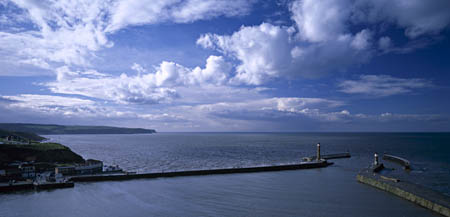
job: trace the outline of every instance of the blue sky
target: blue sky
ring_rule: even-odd
[[[450,125],[450,38],[450,2],[446,0],[380,0],[376,1],[362,0],[272,0],[183,0],[35,1],[28,0],[16,1],[0,0],[0,122],[13,122],[105,125],[153,128],[159,131],[394,131],[450,131]]]

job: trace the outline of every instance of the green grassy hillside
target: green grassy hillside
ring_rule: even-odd
[[[0,144],[0,164],[4,163],[8,163],[16,161],[22,161],[20,162],[29,161],[41,162],[56,163],[83,163],[84,159],[79,155],[75,153],[65,146],[57,143],[32,143],[30,144]]]

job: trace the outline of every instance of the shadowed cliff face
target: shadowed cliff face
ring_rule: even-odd
[[[60,144],[54,143],[35,143],[30,145],[13,144],[4,144],[0,145],[0,163],[7,163],[15,161],[33,161],[38,162],[61,163],[83,163],[84,159],[79,155],[70,150],[69,148]]]

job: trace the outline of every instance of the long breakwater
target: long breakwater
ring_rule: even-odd
[[[219,169],[197,170],[179,171],[169,172],[149,173],[137,174],[131,174],[109,175],[100,175],[80,176],[76,176],[69,178],[69,181],[78,182],[109,181],[127,180],[136,179],[161,178],[166,177],[198,176],[203,175],[225,174],[242,173],[260,172],[277,171],[290,170],[309,169],[326,167],[334,163],[323,161],[311,162],[304,162],[296,164],[279,165],[269,166],[252,167],[242,168],[229,168]]]

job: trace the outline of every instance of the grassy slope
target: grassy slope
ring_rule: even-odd
[[[44,143],[34,142],[28,143],[29,140],[36,141],[40,141],[46,139],[33,133],[16,132],[6,131],[0,129],[0,138],[5,137],[12,135],[16,137],[14,143],[11,143],[1,138],[0,141],[4,141],[6,144],[0,144],[0,164],[6,163],[10,163],[14,161],[33,161],[37,162],[60,163],[83,163],[84,159],[80,156],[72,151],[67,147],[63,145],[56,143]],[[16,141],[23,141],[23,144],[13,144],[18,142]]]
[[[9,131],[17,131],[33,133],[44,135],[55,134],[125,134],[148,133],[155,133],[156,131],[152,129],[134,128],[125,128],[102,126],[75,126],[53,125],[34,124],[12,123],[0,123],[0,128]]]
[[[0,144],[0,163],[7,163],[15,161],[33,161],[37,162],[62,163],[83,163],[84,159],[79,155],[73,152],[67,147],[63,145],[56,143],[33,143],[31,144]]]

